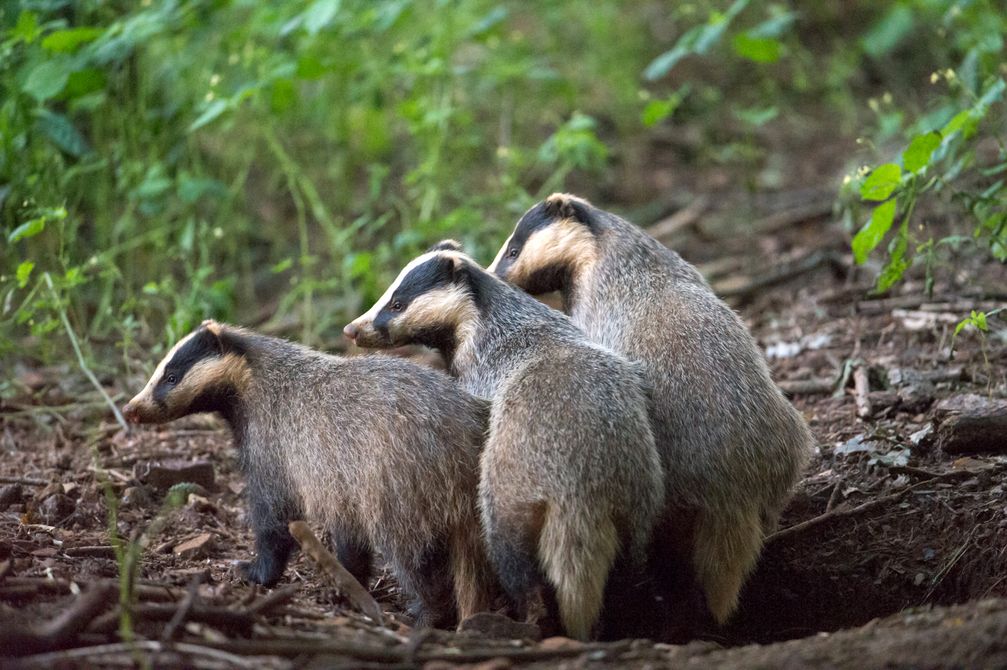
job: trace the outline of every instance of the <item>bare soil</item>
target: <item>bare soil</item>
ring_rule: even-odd
[[[274,594],[241,583],[233,574],[233,561],[249,558],[253,542],[245,521],[243,485],[227,431],[212,417],[195,417],[161,427],[123,431],[76,371],[19,364],[13,372],[24,393],[1,404],[0,451],[0,637],[0,665],[6,667],[181,666],[205,668],[318,666],[355,668],[666,667],[1007,668],[1007,443],[980,453],[944,453],[939,431],[950,403],[981,403],[1007,398],[1007,343],[1001,322],[984,339],[969,331],[952,339],[955,322],[975,306],[1003,306],[1007,284],[1005,267],[967,259],[939,278],[930,297],[917,276],[886,298],[868,297],[872,271],[852,268],[847,235],[834,221],[820,193],[806,189],[767,199],[711,193],[707,205],[664,225],[665,240],[703,270],[717,289],[734,303],[769,356],[774,375],[809,421],[818,440],[817,452],[744,592],[740,609],[729,626],[684,647],[637,641],[583,645],[557,637],[536,643],[475,633],[415,632],[387,573],[368,585],[386,614],[381,626],[354,612],[310,559],[298,554]],[[137,567],[139,606],[134,614],[137,645],[121,645],[115,604],[120,566],[109,543],[107,489],[120,501],[116,531],[147,543]],[[162,512],[165,491],[141,484],[150,463],[208,460],[215,475],[174,511]],[[136,377],[104,381],[118,402],[145,381]]]

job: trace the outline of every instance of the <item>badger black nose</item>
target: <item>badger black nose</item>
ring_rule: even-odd
[[[130,423],[138,423],[138,415],[135,407],[132,403],[128,403],[122,408],[121,412],[126,421]]]
[[[351,340],[355,340],[359,334],[359,327],[353,323],[349,323],[344,327],[343,332],[346,337]]]

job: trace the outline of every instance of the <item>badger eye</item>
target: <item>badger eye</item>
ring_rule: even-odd
[[[177,378],[175,374],[168,374],[166,377],[166,382],[173,385],[177,383]]]
[[[402,301],[396,300],[391,303],[390,308],[393,311],[398,312],[403,309]]]
[[[519,250],[515,247],[510,249],[507,255],[508,258],[515,258],[518,256]]]

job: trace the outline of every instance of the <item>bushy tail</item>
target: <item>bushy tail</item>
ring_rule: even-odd
[[[459,622],[478,612],[490,610],[498,588],[494,578],[495,572],[489,562],[484,541],[476,523],[472,527],[457,529],[451,539],[451,563]]]
[[[619,538],[611,516],[607,511],[598,515],[583,510],[567,513],[550,505],[539,540],[539,558],[546,577],[555,589],[561,623],[569,637],[580,640],[588,639],[602,609],[606,582],[620,547]]]
[[[705,594],[710,612],[718,623],[724,624],[737,607],[739,593],[745,580],[756,564],[763,544],[763,526],[759,510],[754,509],[744,511],[714,512],[707,510],[700,513],[697,519],[693,552],[693,563],[698,580]]]

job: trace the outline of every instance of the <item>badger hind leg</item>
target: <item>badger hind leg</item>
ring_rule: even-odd
[[[482,498],[483,518],[489,557],[500,583],[509,600],[509,616],[520,621],[528,620],[533,599],[540,593],[544,580],[537,558],[537,549],[545,508],[544,503],[506,504],[485,491]]]
[[[561,622],[568,636],[580,640],[588,640],[600,616],[605,596],[606,583],[620,549],[620,538],[614,522],[608,513],[598,516],[579,509],[572,514],[550,505],[540,537],[539,554],[547,579],[553,585]]]
[[[739,594],[745,580],[757,563],[763,542],[763,522],[759,510],[751,509],[727,512],[706,510],[699,513],[695,530],[693,552],[693,563],[697,578],[705,594],[709,611],[718,624],[724,624],[737,607]]]
[[[438,542],[425,548],[414,555],[401,557],[393,562],[394,571],[400,585],[413,601],[409,609],[415,620],[415,628],[443,628],[451,626],[454,622],[455,616],[453,582],[448,548],[444,542]]]
[[[373,569],[373,550],[369,542],[361,535],[339,524],[330,524],[329,529],[336,555],[339,561],[365,589],[368,588]]]

